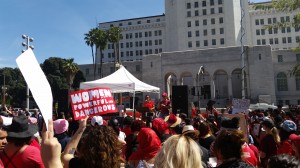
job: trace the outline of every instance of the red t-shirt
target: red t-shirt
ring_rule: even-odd
[[[170,101],[170,100],[165,99],[160,101],[161,107],[160,105],[161,111],[161,113],[164,114],[169,114],[169,110],[166,106],[169,106],[171,102]],[[165,105],[165,106],[161,106],[164,105]]]
[[[242,147],[243,156],[243,160],[255,167],[258,166],[258,159],[253,151],[248,145],[248,144],[245,143]]]
[[[152,110],[152,109],[154,106],[154,102],[152,101],[145,101],[144,103],[144,107],[150,108],[149,109],[151,112]]]
[[[5,168],[44,168],[44,165],[41,158],[40,151],[39,149],[33,146],[27,146],[25,150],[21,153],[15,155],[12,159],[10,163],[9,162],[8,158],[5,156],[3,152],[0,153],[0,157],[2,161],[5,166]]]
[[[125,133],[126,137],[127,136],[131,134],[132,132],[130,127],[126,127],[121,130]]]
[[[291,142],[289,140],[285,140],[281,142],[278,147],[277,153],[278,155],[281,154],[295,155],[294,151],[293,151]]]

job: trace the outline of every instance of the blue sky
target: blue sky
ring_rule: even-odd
[[[34,42],[30,44],[35,47],[34,52],[37,58],[38,62],[42,63],[46,59],[50,57],[74,58],[76,63],[81,64],[85,64],[92,63],[91,50],[85,43],[84,38],[84,33],[87,33],[91,28],[96,27],[97,23],[102,22],[141,17],[157,15],[164,13],[164,0],[76,0],[51,0],[53,1],[29,0],[24,1],[18,0],[2,0],[0,7],[0,68],[5,67],[16,67],[15,59],[21,54],[22,49],[26,49],[20,44],[25,41],[21,37],[23,33],[34,38]],[[268,0],[249,0],[252,2],[264,2]]]

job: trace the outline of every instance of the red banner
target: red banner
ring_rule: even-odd
[[[78,120],[87,116],[91,116],[100,115],[104,114],[117,112],[117,110],[116,105],[114,101],[113,96],[109,88],[92,88],[92,89],[76,91],[74,92],[70,92],[69,95],[73,113],[75,121],[76,120]]]

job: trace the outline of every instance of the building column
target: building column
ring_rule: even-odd
[[[232,98],[233,95],[232,90],[232,76],[230,75],[228,75],[228,98]]]

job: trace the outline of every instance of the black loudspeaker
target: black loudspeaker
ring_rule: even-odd
[[[179,113],[184,113],[188,115],[188,87],[187,85],[183,85],[181,86],[172,86],[172,113],[176,114]]]

